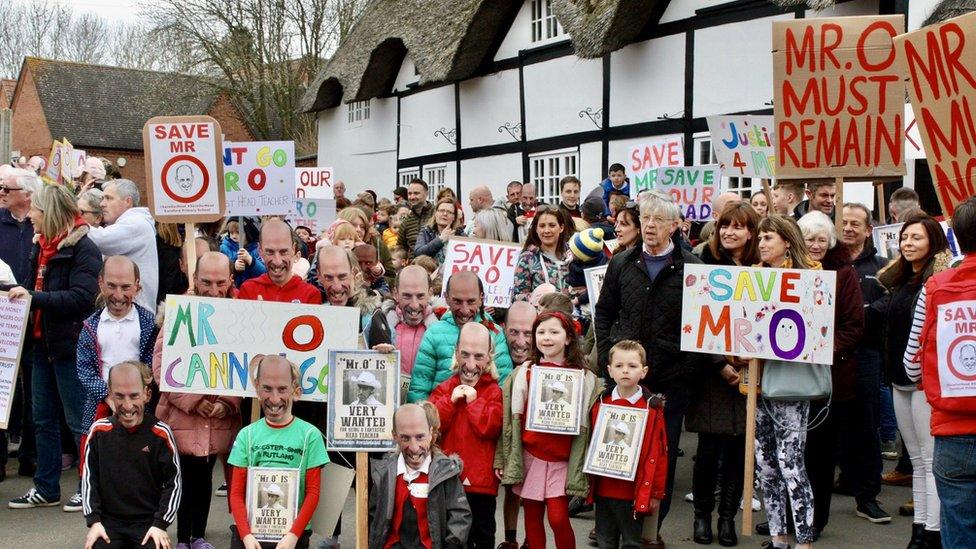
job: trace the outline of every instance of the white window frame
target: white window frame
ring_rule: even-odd
[[[564,33],[563,29],[556,18],[552,8],[552,0],[530,0],[531,35],[530,37],[531,43],[535,44],[542,43],[561,37]]]
[[[761,182],[759,179],[747,177],[730,177],[722,176],[723,192],[727,191],[734,192],[745,198],[749,198],[754,193],[762,189]],[[710,134],[706,132],[704,133],[696,133],[693,137],[693,141],[694,161],[696,166],[699,165],[718,164],[718,160],[712,149]]]
[[[437,194],[446,187],[446,174],[447,164],[423,165],[424,173],[423,179],[428,185],[428,201],[435,202]]]
[[[347,124],[353,126],[361,126],[364,121],[370,119],[370,100],[358,101],[347,103]]]
[[[579,147],[570,148],[529,155],[530,181],[535,185],[538,203],[558,204],[560,200],[559,182],[564,176],[579,176]]]
[[[397,178],[398,182],[398,187],[407,187],[411,181],[420,177],[420,172],[419,167],[414,167],[412,168],[406,168],[398,170],[398,174]]]

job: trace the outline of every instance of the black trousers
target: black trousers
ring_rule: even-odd
[[[596,496],[595,501],[595,517],[597,544],[600,549],[639,549],[642,545],[643,520],[634,518],[634,501],[607,498]]]
[[[735,518],[742,495],[744,467],[745,436],[699,433],[693,472],[692,486],[695,514],[710,514],[715,508],[715,495],[717,484],[720,483],[719,516],[725,518]]]
[[[668,466],[666,488],[666,494],[660,505],[659,515],[659,529],[668,513],[672,499],[675,473],[677,462],[680,439],[684,416],[690,400],[689,389],[683,385],[665,389],[664,394],[666,400],[664,412],[668,447]]]
[[[843,403],[833,402],[825,420],[817,427],[807,432],[805,463],[814,498],[814,517],[813,526],[822,532],[828,523],[835,476],[841,417]],[[828,401],[817,401],[810,404],[809,418],[813,419],[823,408]]]
[[[233,549],[244,549],[244,545],[237,531],[236,525],[231,525],[230,527],[232,538],[230,548]],[[311,531],[306,529],[302,536],[298,540],[295,547],[297,549],[308,549],[310,540]],[[278,543],[275,542],[260,542],[262,549],[274,549]]]
[[[203,457],[180,454],[179,457],[181,470],[183,491],[181,500],[177,515],[177,542],[190,544],[191,538],[204,538],[207,526],[213,491],[212,478],[213,469],[218,457],[214,455]]]
[[[472,549],[494,549],[494,537],[496,525],[495,516],[496,512],[497,496],[472,493],[465,493],[472,513],[472,525],[467,542],[467,548]]]
[[[129,522],[117,521],[104,516],[102,518],[102,524],[111,542],[106,544],[103,539],[98,539],[94,544],[94,549],[125,549],[144,548],[153,549],[156,547],[154,542],[150,540],[145,544],[141,543],[152,524],[151,520],[143,522]]]
[[[842,482],[850,487],[858,504],[875,501],[881,490],[882,459],[880,453],[880,393],[877,388],[880,384],[882,361],[880,351],[870,347],[863,347],[859,352],[859,361],[857,371],[854,400],[835,403],[840,420],[840,465]]]

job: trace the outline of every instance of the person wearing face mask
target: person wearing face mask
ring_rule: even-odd
[[[886,376],[893,389],[892,394],[897,424],[913,466],[912,485],[914,508],[913,528],[909,548],[914,549],[940,545],[940,507],[932,465],[934,445],[930,424],[932,409],[923,391],[907,376],[903,361],[913,324],[913,313],[920,291],[930,277],[948,268],[951,260],[947,239],[939,223],[925,213],[915,213],[905,219],[899,235],[900,256],[878,273],[878,279],[888,292],[886,296],[870,304],[866,312],[872,325],[883,326],[882,339],[882,351]]]
[[[446,294],[450,311],[444,314],[442,318],[427,329],[418,349],[411,377],[407,401],[416,402],[426,399],[435,387],[451,376],[457,340],[462,327],[469,322],[485,324],[491,332],[495,342],[494,351],[494,359],[499,372],[500,383],[504,381],[512,367],[504,334],[483,307],[484,295],[483,284],[476,273],[464,269],[447,278]]]
[[[828,523],[834,482],[837,450],[841,445],[839,437],[842,423],[866,422],[858,411],[855,400],[858,354],[864,331],[864,307],[858,275],[854,268],[850,249],[837,239],[834,224],[826,214],[816,210],[808,213],[799,219],[798,223],[811,259],[822,264],[823,269],[836,272],[834,328],[834,355],[831,367],[832,397],[825,420],[807,433],[806,464],[814,497],[814,528],[819,536]],[[877,484],[881,471],[866,469],[863,474],[875,488],[859,488],[856,494],[856,514],[875,524],[891,522],[890,516],[879,507],[876,498],[881,488]],[[816,417],[825,406],[825,401],[815,401],[810,406],[810,415]],[[880,456],[880,446],[875,446],[871,454],[863,456],[865,466]],[[877,432],[865,427],[861,436],[878,438]],[[845,450],[851,450],[844,444]]]
[[[430,400],[438,410],[441,423],[442,448],[447,455],[459,455],[464,465],[461,478],[473,520],[472,529],[467,541],[469,547],[476,549],[494,549],[495,515],[499,481],[492,471],[498,437],[501,432],[503,416],[503,397],[498,382],[498,373],[493,360],[494,344],[490,332],[482,324],[466,323],[461,330],[454,359],[453,375],[437,387],[430,396]]]
[[[292,272],[293,265],[300,255],[291,230],[283,221],[276,219],[269,219],[262,224],[259,236],[259,252],[267,271],[258,277],[247,280],[240,287],[239,299],[243,299],[311,304],[322,304],[322,297],[318,289],[303,280]]]
[[[109,396],[107,382],[110,370],[113,365],[129,361],[138,361],[148,365],[152,359],[152,348],[158,331],[153,313],[134,302],[141,288],[138,266],[125,256],[112,256],[105,259],[99,282],[100,298],[105,306],[96,311],[83,322],[78,342],[76,363],[79,380],[84,389],[85,397],[82,428],[86,433],[95,420],[107,417],[111,414],[106,398]],[[81,510],[81,498],[78,492],[64,507],[73,511]],[[156,402],[149,400],[148,411],[154,414]],[[156,392],[155,387],[150,387],[152,393]]]
[[[108,382],[114,413],[111,417],[95,422],[90,429],[83,454],[85,462],[82,470],[83,504],[86,523],[89,528],[85,542],[85,549],[114,547],[151,547],[169,549],[170,541],[166,529],[175,519],[181,498],[182,488],[179,463],[175,451],[176,445],[170,427],[144,410],[151,394],[146,379],[151,379],[147,366],[137,362],[124,362],[111,367]]]
[[[290,529],[277,545],[277,549],[308,548],[311,532],[310,521],[319,501],[322,467],[329,462],[323,439],[317,428],[292,414],[293,403],[301,396],[301,375],[297,366],[280,355],[258,355],[252,359],[250,369],[253,373],[253,382],[263,417],[242,429],[235,439],[228,462],[233,468],[229,497],[230,508],[233,517],[231,549],[261,549],[261,545],[251,533],[245,496],[247,492],[248,467],[265,467],[298,469],[299,475],[298,513]]]
[[[164,391],[160,396],[156,415],[170,426],[175,438],[184,490],[177,515],[177,549],[183,549],[182,544],[195,549],[210,549],[205,537],[212,498],[213,470],[219,458],[225,461],[242,422],[241,397],[218,396]],[[232,299],[236,295],[231,260],[221,252],[209,251],[198,238],[197,264],[194,274],[194,295],[210,298]],[[158,386],[162,366],[163,334],[161,330],[155,340],[152,357],[153,376]],[[230,478],[230,470],[225,470],[224,478]]]
[[[430,402],[422,404],[406,404],[398,408],[394,414],[393,437],[399,448],[371,467],[371,489],[369,493],[369,547],[425,547],[431,549],[461,548],[468,539],[472,524],[472,514],[463,490],[461,478],[462,470],[460,457],[445,455],[436,444],[439,433],[439,418],[437,410]]]
[[[381,309],[372,315],[370,325],[364,333],[367,346],[380,352],[388,353],[396,349],[400,351],[400,361],[401,377],[409,377],[412,373],[417,352],[426,331],[437,319],[430,307],[430,279],[427,273],[421,266],[409,265],[401,270],[397,277],[394,293],[394,300],[385,300]]]
[[[354,307],[360,309],[360,323],[358,331],[362,333],[371,323],[371,317],[379,308],[381,299],[378,293],[364,286],[363,275],[356,257],[350,252],[336,246],[328,245],[321,248],[318,253],[317,278],[323,290],[325,304],[336,306]]]

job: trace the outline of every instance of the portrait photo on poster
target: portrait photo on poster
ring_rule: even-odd
[[[585,473],[632,481],[635,477],[648,414],[646,409],[609,405],[601,405],[594,426],[583,469]]]
[[[299,490],[299,469],[294,469],[259,467],[248,468],[247,499],[248,517],[252,535],[259,541],[278,541],[288,532],[297,515]]]
[[[572,368],[534,366],[531,371],[528,396],[529,400],[528,412],[526,420],[526,429],[533,431],[561,434],[579,434],[583,408],[582,395],[584,379],[584,370]]]
[[[328,394],[328,411],[329,417],[326,435],[326,447],[331,450],[370,451],[386,451],[393,448],[392,427],[393,415],[399,403],[400,390],[399,351],[387,354],[369,350],[336,350],[329,353]]]

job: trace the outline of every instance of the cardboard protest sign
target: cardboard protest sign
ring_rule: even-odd
[[[295,208],[293,212],[286,216],[286,219],[292,227],[304,226],[309,227],[314,235],[317,235],[329,227],[336,218],[336,201],[333,199],[317,199],[299,198],[295,200]]]
[[[803,270],[685,264],[682,316],[681,350],[734,356],[820,364],[833,364],[833,351],[836,272],[828,270]]]
[[[58,184],[62,184],[72,181],[73,151],[72,145],[65,139],[53,142],[48,162],[42,174],[52,181]]]
[[[904,29],[904,15],[831,17],[773,21],[774,103],[777,178],[889,177],[904,175],[904,88],[901,71],[896,63],[892,39]]]
[[[346,502],[345,495],[349,493],[356,475],[355,469],[343,466],[334,462],[328,462],[322,468],[322,480],[320,494],[330,494],[336,497],[321,497],[310,522],[313,532],[333,532],[339,520]]]
[[[0,292],[0,429],[7,429],[12,408],[18,370],[21,357],[31,299],[27,297],[13,301],[9,300],[7,292]]]
[[[84,170],[87,159],[87,153],[85,150],[77,149],[72,149],[72,160],[71,165],[72,177],[75,174],[81,174]]]
[[[958,301],[938,306],[936,330],[940,390],[942,398],[976,397],[976,320],[976,301]]]
[[[643,409],[603,404],[599,409],[596,421],[593,427],[591,438],[583,468],[583,472],[622,480],[633,481],[636,475],[638,462],[643,441],[648,414],[647,409]]]
[[[260,467],[249,467],[246,494],[248,517],[251,533],[259,541],[279,541],[287,534],[297,516],[300,482],[298,469]]]
[[[296,196],[301,199],[323,199],[334,200],[335,198],[333,187],[333,169],[330,167],[304,167],[295,169],[295,188]]]
[[[898,258],[900,254],[900,233],[904,223],[896,223],[873,227],[872,234],[872,240],[879,255],[889,260]],[[949,249],[955,260],[961,260],[963,256],[958,247],[954,232],[949,223],[943,220],[940,224],[944,231],[949,245]]]
[[[328,351],[334,349],[356,349],[358,344],[359,310],[355,308],[199,297],[180,295],[167,295],[163,327],[163,361],[159,387],[164,391],[214,395],[251,396],[255,394],[250,368],[252,359],[258,355],[281,354],[300,367],[302,400],[325,402],[327,398]]]
[[[295,160],[293,141],[271,141],[267,142],[243,142],[225,143],[223,148],[224,182],[226,197],[226,216],[239,216],[288,215],[294,212]]]
[[[629,176],[631,182],[635,185],[636,189],[649,188],[647,184],[642,182],[648,177],[648,173],[660,167],[677,166],[684,166],[684,158],[683,141],[681,135],[675,135],[632,146],[630,152]]]
[[[451,237],[443,266],[444,280],[442,295],[446,298],[447,282],[451,275],[461,270],[470,270],[478,274],[484,285],[484,306],[489,307],[499,307],[506,308],[511,305],[515,268],[522,246],[515,244],[459,237]]]
[[[367,350],[331,350],[329,358],[328,384],[330,388],[328,401],[329,419],[326,436],[326,447],[331,450],[376,451],[388,451],[395,447],[392,435],[393,415],[399,404],[400,380],[399,351],[388,354]]]
[[[609,265],[602,266],[585,269],[584,273],[589,301],[591,318],[595,318],[595,307],[601,292],[605,275]]]
[[[225,205],[224,164],[221,156],[223,151],[220,124],[210,116],[182,116],[178,117],[153,117],[143,127],[143,140],[146,157],[146,174],[149,209],[156,221],[178,223],[217,221],[225,216]]]
[[[904,107],[905,109],[905,154],[906,160],[910,160],[926,158],[926,155],[922,140],[919,126],[914,113],[914,110],[911,103],[906,103]]]
[[[711,203],[713,196],[720,192],[721,176],[719,167],[715,165],[708,166],[674,167],[663,167],[650,170],[644,173],[642,177],[638,179],[636,188],[638,192],[645,189],[655,189],[668,195],[678,204],[686,218],[690,220],[708,220],[711,216]]]
[[[775,143],[774,118],[770,116],[759,116],[740,115],[736,116],[709,116],[707,120],[713,150],[723,174],[729,177],[742,177],[771,178],[775,177]]]
[[[909,96],[916,115],[934,186],[944,214],[951,217],[957,205],[976,194],[976,89],[976,19],[976,13],[970,13],[899,36],[895,40],[898,56],[899,74],[907,75]]]
[[[579,434],[582,415],[584,411],[583,397],[584,371],[576,368],[546,367],[536,365],[532,367],[528,393],[528,404],[526,422],[526,430],[562,434]]]

